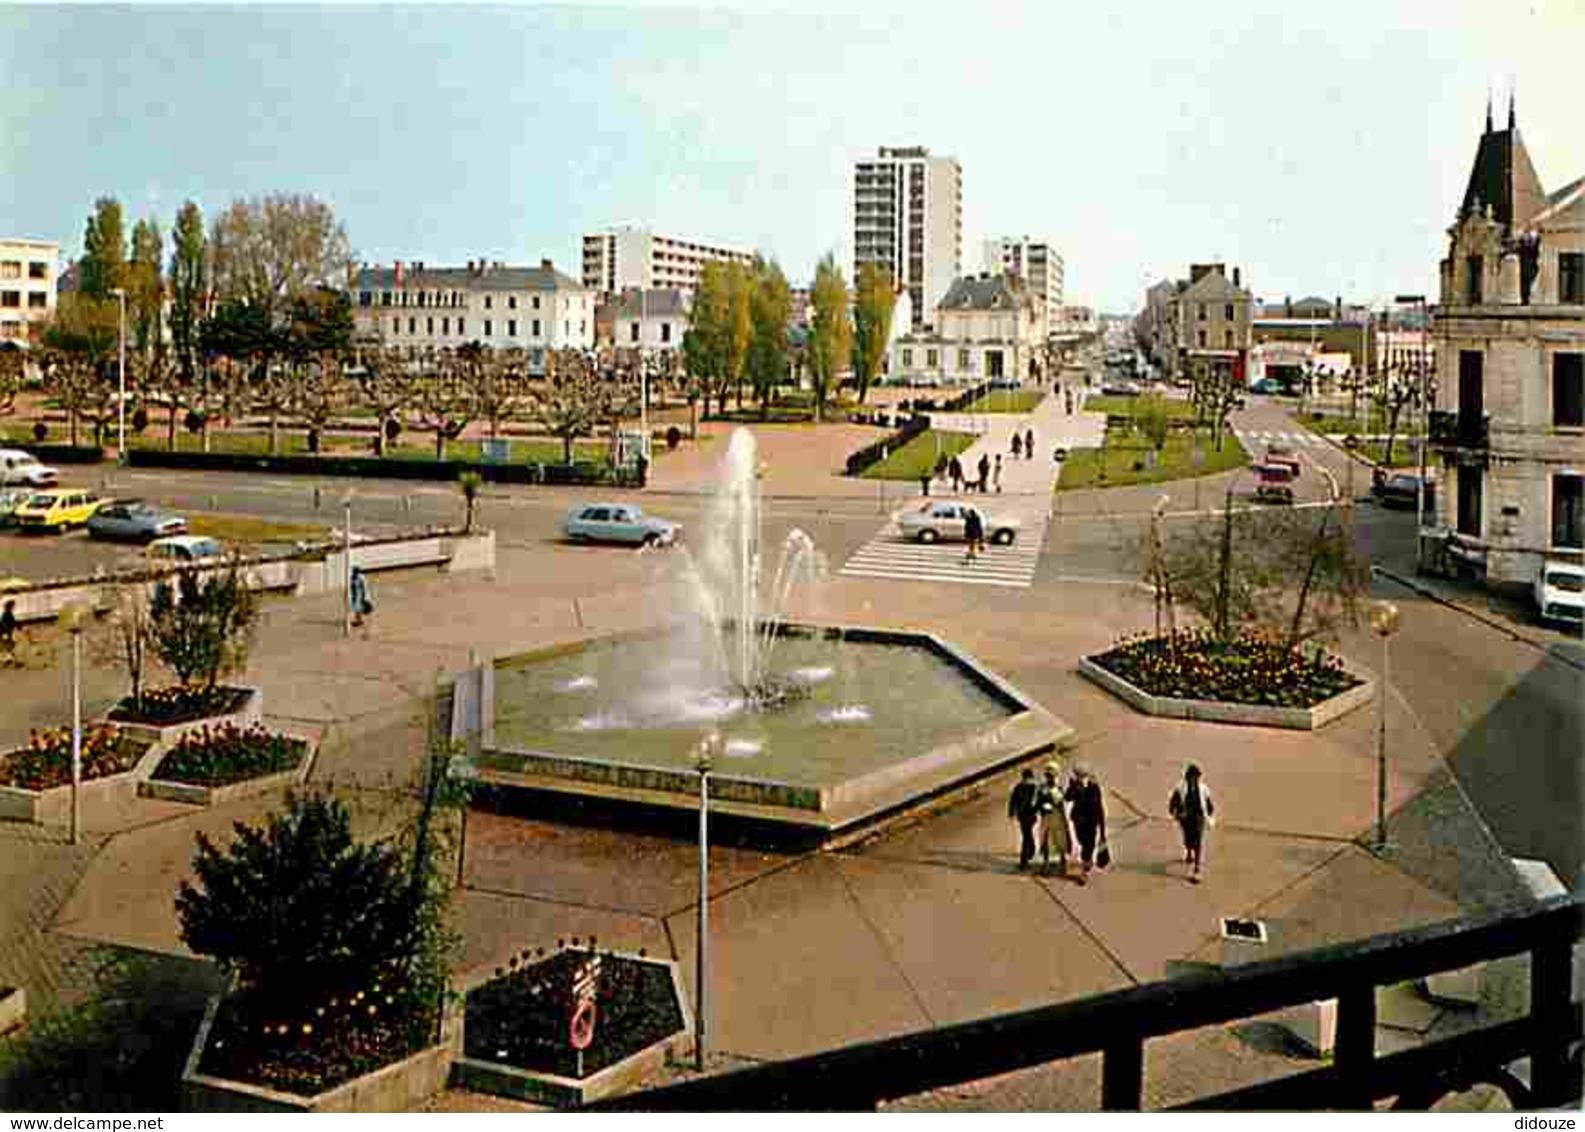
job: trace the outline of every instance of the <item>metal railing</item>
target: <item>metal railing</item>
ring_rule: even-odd
[[[1381,1098],[1398,1097],[1398,1107],[1427,1107],[1441,1096],[1479,1082],[1499,1083],[1520,1107],[1553,1107],[1579,1100],[1582,1010],[1571,998],[1572,951],[1585,926],[1585,896],[1575,892],[1516,910],[1451,921],[1047,1006],[868,1042],[626,1095],[593,1107],[645,1111],[865,1110],[898,1098],[1097,1052],[1102,1054],[1101,1108],[1137,1111],[1143,1104],[1146,1042],[1155,1038],[1321,1000],[1337,999],[1336,1051],[1331,1065],[1197,1100],[1186,1108],[1229,1110],[1365,1109]],[[1375,1055],[1376,989],[1527,951],[1531,957],[1529,1011],[1525,1016],[1389,1055]],[[1505,1067],[1525,1055],[1530,1058],[1530,1085],[1522,1085]]]

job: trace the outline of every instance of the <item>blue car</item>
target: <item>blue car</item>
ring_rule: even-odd
[[[181,516],[140,500],[117,500],[100,507],[88,521],[88,528],[91,538],[120,541],[143,542],[186,533],[187,521]]]
[[[1251,391],[1258,394],[1267,395],[1280,395],[1283,391],[1282,383],[1272,378],[1264,378],[1251,385]]]
[[[671,521],[644,514],[640,506],[624,503],[596,503],[575,508],[564,520],[564,533],[570,541],[610,542],[633,545],[664,546],[674,542],[681,527]]]

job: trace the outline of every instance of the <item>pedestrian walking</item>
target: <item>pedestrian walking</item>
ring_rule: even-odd
[[[955,454],[950,460],[949,467],[949,473],[952,483],[952,490],[954,494],[959,493],[964,474],[961,462]]]
[[[1183,780],[1175,787],[1169,799],[1169,814],[1178,822],[1184,846],[1184,862],[1192,866],[1191,881],[1198,884],[1202,870],[1204,833],[1207,827],[1214,825],[1214,807],[1209,790],[1204,784],[1200,769],[1193,763],[1186,768]]]
[[[993,477],[994,490],[999,494],[1002,489],[1001,483],[1002,467],[1002,456],[999,452],[994,458]]]
[[[1035,853],[1035,841],[1034,834],[1038,817],[1037,797],[1038,791],[1033,770],[1025,767],[1018,782],[1015,786],[1008,801],[1008,818],[1017,821],[1020,831],[1020,841],[1019,870],[1026,870]]]
[[[964,530],[967,547],[965,560],[971,562],[985,551],[984,521],[977,508],[969,507],[965,509]]]
[[[1043,780],[1037,789],[1037,809],[1039,813],[1038,845],[1042,863],[1042,872],[1049,874],[1052,851],[1057,853],[1059,876],[1067,877],[1067,859],[1073,846],[1060,785],[1060,765],[1054,761],[1046,765]]]
[[[1071,805],[1070,816],[1080,849],[1081,871],[1077,882],[1082,885],[1086,884],[1099,848],[1102,867],[1109,856],[1106,841],[1104,802],[1100,786],[1086,766],[1081,764],[1074,766],[1072,779],[1064,792],[1064,799]]]
[[[949,464],[948,456],[944,453],[939,453],[934,466],[934,475],[937,480],[944,480],[947,476]]]
[[[987,492],[990,476],[990,459],[988,454],[982,453],[977,465],[979,474],[978,488],[981,494]]]
[[[927,469],[920,473],[919,480],[921,488],[922,496],[929,497],[930,491],[931,476],[930,471]]]
[[[1065,407],[1067,415],[1072,415],[1074,408],[1074,403],[1072,390],[1065,391]]]
[[[1012,455],[1015,459],[1022,457],[1022,441],[1021,434],[1016,431],[1012,434],[1011,445],[1011,451]]]
[[[353,626],[363,626],[366,622],[366,618],[372,614],[375,608],[372,592],[372,587],[361,568],[354,566],[351,572],[349,598]]]
[[[0,614],[0,665],[9,666],[16,666],[18,662],[16,654],[16,638],[18,623],[15,613],[15,600],[6,600]]]
[[[1025,459],[1034,459],[1034,435],[1032,429],[1026,429],[1025,434],[1024,443]]]

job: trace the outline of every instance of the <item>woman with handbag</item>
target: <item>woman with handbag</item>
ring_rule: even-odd
[[[1106,841],[1105,816],[1102,790],[1086,765],[1078,763],[1073,770],[1073,777],[1062,797],[1071,804],[1070,815],[1080,848],[1081,868],[1077,883],[1085,885],[1093,863],[1105,868],[1111,859]],[[1101,850],[1097,858],[1097,844]]]

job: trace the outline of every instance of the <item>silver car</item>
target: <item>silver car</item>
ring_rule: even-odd
[[[673,543],[681,529],[680,525],[658,517],[646,515],[638,505],[621,503],[595,503],[576,508],[568,514],[564,522],[564,534],[571,541],[607,542],[651,546],[664,546]]]
[[[974,505],[950,501],[930,501],[915,510],[901,513],[897,517],[897,524],[903,536],[924,543],[933,543],[939,541],[963,541],[966,515]],[[980,510],[986,539],[993,544],[1010,545],[1015,541],[1022,523],[1016,516],[991,516]]]
[[[141,542],[186,533],[187,523],[183,517],[141,500],[117,500],[98,509],[88,522],[89,537],[98,539]]]

